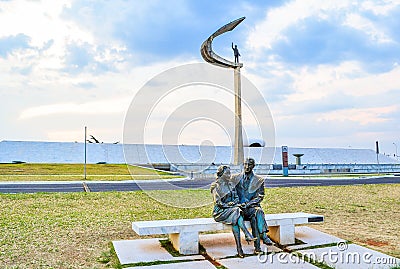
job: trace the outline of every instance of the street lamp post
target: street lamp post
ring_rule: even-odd
[[[393,144],[395,147],[395,154],[396,160],[398,158],[397,149],[397,144],[393,142]]]
[[[87,161],[87,126],[85,126],[84,131],[85,129],[84,134],[84,178],[86,181],[87,175],[87,167],[86,169]]]

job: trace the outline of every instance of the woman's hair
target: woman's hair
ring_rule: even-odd
[[[220,177],[224,174],[225,170],[229,167],[225,165],[224,165],[220,165],[217,170],[217,174],[216,172],[217,177]]]

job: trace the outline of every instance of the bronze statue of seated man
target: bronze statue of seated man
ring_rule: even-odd
[[[253,173],[253,169],[255,166],[255,160],[252,158],[247,158],[244,163],[244,172],[232,177],[236,185],[236,190],[239,197],[240,208],[242,209],[243,215],[245,220],[249,220],[251,224],[253,237],[257,239],[254,242],[255,249],[253,253],[257,254],[261,252],[260,240],[263,240],[263,243],[267,245],[272,245],[273,243],[267,235],[268,230],[268,226],[265,219],[265,215],[260,204],[264,198],[265,193],[264,190],[264,178],[261,177]]]

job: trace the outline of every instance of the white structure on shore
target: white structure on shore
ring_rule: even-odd
[[[87,144],[87,163],[97,163],[101,162],[110,163],[123,163],[140,164],[145,165],[150,163],[157,164],[226,164],[232,162],[233,151],[232,147],[226,146],[219,146],[211,147],[207,146],[183,145],[146,145],[134,144],[128,145],[103,143],[105,144]],[[84,163],[84,143],[62,142],[5,141],[0,141],[0,163],[24,162],[31,163]],[[296,164],[296,159],[292,154],[305,154],[301,158],[302,165],[313,164],[377,164],[377,157],[375,151],[371,149],[333,148],[291,148],[289,145],[289,164]],[[249,156],[255,158],[257,163],[266,164],[281,164],[282,160],[280,148],[262,147],[245,147],[245,156]],[[390,157],[380,154],[379,159],[380,164],[395,164],[399,162]],[[124,151],[127,156],[127,160],[125,160]]]

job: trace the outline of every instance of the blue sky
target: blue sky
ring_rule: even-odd
[[[226,58],[232,57],[231,42],[238,44],[244,65],[241,73],[252,81],[261,92],[273,116],[277,146],[316,147],[374,148],[375,141],[380,140],[382,152],[394,155],[396,143],[400,146],[400,66],[400,3],[396,1],[299,0],[285,1],[106,1],[0,1],[0,76],[0,140],[81,141],[85,124],[90,132],[105,142],[121,141],[126,111],[138,90],[151,78],[169,68],[189,63],[203,62],[199,52],[200,45],[209,35],[223,25],[244,15],[247,19],[233,31],[215,39],[213,49]],[[180,141],[187,144],[194,141]]]

